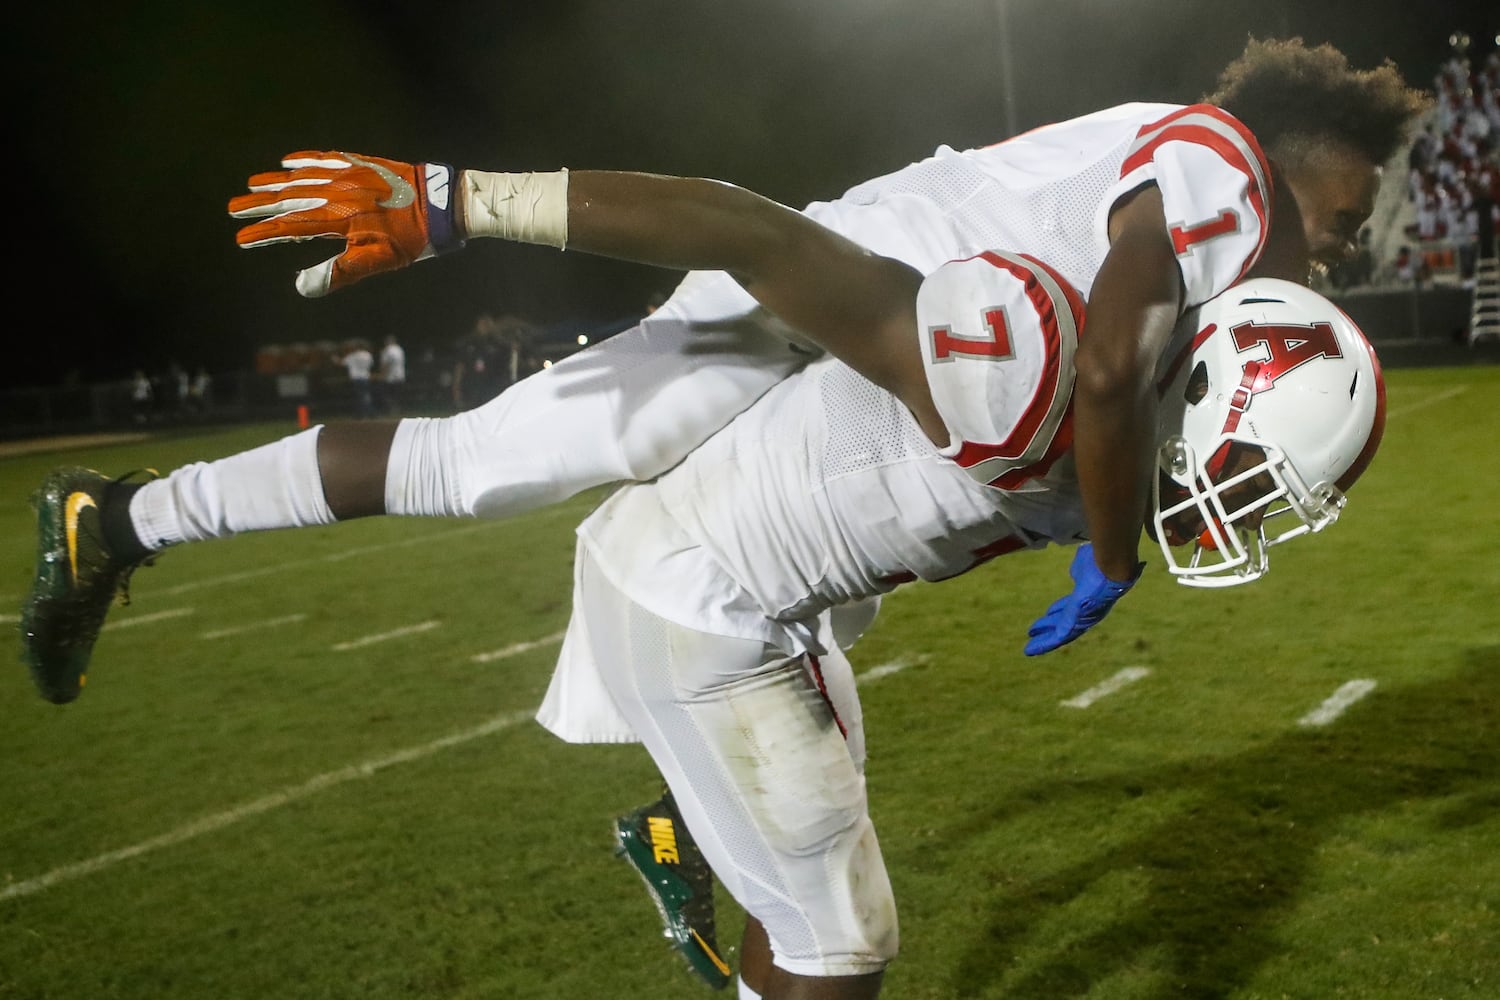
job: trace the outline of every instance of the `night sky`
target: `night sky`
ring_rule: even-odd
[[[13,160],[8,194],[17,214],[10,241],[12,363],[0,375],[5,385],[48,385],[67,377],[110,379],[172,360],[217,371],[249,367],[257,345],[396,333],[410,349],[451,344],[483,312],[518,314],[540,323],[602,322],[639,312],[648,294],[675,285],[676,274],[535,247],[480,240],[461,253],[312,302],[294,293],[293,272],[336,251],[335,242],[240,251],[224,206],[250,176],[296,148],[336,149],[490,169],[615,168],[719,177],[794,205],[837,196],[854,183],[925,156],[938,145],[979,146],[1040,124],[1129,100],[1193,101],[1253,34],[1333,42],[1362,67],[1391,57],[1414,85],[1429,86],[1455,27],[1470,31],[1481,56],[1492,49],[1500,7],[1484,3],[1125,0],[559,0],[409,3],[311,0],[200,4],[145,1],[136,4],[36,3],[13,15],[7,43]]]

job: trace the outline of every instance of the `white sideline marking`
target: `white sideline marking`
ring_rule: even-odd
[[[348,651],[392,639],[423,632],[439,627],[441,623],[438,619],[399,628],[381,633],[364,636],[354,640],[336,644],[330,648],[334,651]]]
[[[905,658],[899,659],[883,664],[878,665],[862,672],[856,676],[856,683],[861,684],[874,681],[896,673],[920,661],[925,658],[919,657],[915,660]]]
[[[258,630],[296,623],[307,618],[305,612],[292,614],[233,627],[208,631],[201,634],[200,638],[204,640],[214,640]]]
[[[1468,385],[1460,385],[1448,389],[1422,400],[1388,411],[1387,418],[1398,416],[1403,416],[1411,412],[1431,406],[1455,397],[1467,391],[1469,387]]]
[[[1081,709],[1086,708],[1103,698],[1118,691],[1128,685],[1144,678],[1150,674],[1150,669],[1142,667],[1128,667],[1119,671],[1111,677],[1070,699],[1060,702],[1060,706]]]
[[[522,642],[491,651],[477,654],[471,657],[472,662],[484,663],[513,656],[540,647],[560,642],[564,636],[566,632],[558,632],[538,640]]]
[[[0,888],[0,901],[32,894],[62,882],[92,873],[161,848],[169,847],[309,796],[325,789],[357,779],[367,778],[386,768],[420,759],[441,750],[510,728],[533,717],[533,710],[499,715],[480,725],[424,744],[316,776],[300,784],[289,786],[234,808],[196,820],[160,836],[74,864],[59,867],[38,877]]]
[[[119,629],[190,615],[196,612],[194,608],[180,608],[154,612],[136,617],[113,620],[104,624],[104,629],[109,630]]]
[[[1300,718],[1297,725],[1305,727],[1322,726],[1335,720],[1348,708],[1372,692],[1377,685],[1376,681],[1368,679],[1357,679],[1349,681],[1342,685],[1316,709]]]

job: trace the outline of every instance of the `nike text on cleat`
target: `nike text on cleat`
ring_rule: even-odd
[[[91,652],[109,607],[117,593],[128,602],[128,580],[133,569],[147,560],[129,561],[114,557],[105,541],[100,521],[109,494],[120,482],[88,469],[74,467],[55,470],[45,478],[32,500],[37,511],[37,562],[32,586],[21,607],[22,657],[42,698],[61,705],[77,698],[84,684]]]
[[[669,791],[662,799],[615,820],[616,853],[632,865],[644,881],[664,924],[664,934],[688,963],[691,969],[714,989],[722,989],[729,984],[732,972],[717,946],[714,922],[713,874],[681,820]]]

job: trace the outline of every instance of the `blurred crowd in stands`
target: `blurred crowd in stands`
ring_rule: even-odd
[[[1360,251],[1355,259],[1331,271],[1327,282],[1336,291],[1367,285],[1424,287],[1438,282],[1472,288],[1478,256],[1494,253],[1494,235],[1500,224],[1500,50],[1473,57],[1471,36],[1457,31],[1449,37],[1449,53],[1433,79],[1434,108],[1408,150],[1405,192],[1409,212],[1403,213],[1399,248],[1383,257],[1368,228],[1361,235]]]
[[[1408,197],[1414,208],[1415,221],[1406,227],[1405,234],[1418,248],[1406,247],[1409,260],[1402,263],[1403,278],[1422,282],[1441,272],[1452,274],[1467,287],[1473,282],[1477,257],[1494,254],[1494,236],[1500,221],[1500,52],[1492,51],[1477,65],[1470,59],[1468,36],[1454,35],[1452,52],[1432,82],[1436,101],[1432,117],[1414,142],[1409,154]]]

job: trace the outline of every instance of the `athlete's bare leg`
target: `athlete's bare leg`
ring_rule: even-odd
[[[740,969],[739,976],[747,986],[763,997],[770,984],[773,971],[772,956],[767,935],[762,924],[755,917],[747,915],[741,945]]]
[[[326,501],[335,518],[340,520],[385,514],[385,486],[391,446],[398,424],[396,420],[350,422],[323,426],[317,441],[317,459]]]
[[[744,983],[766,1000],[863,1000],[879,996],[883,973],[846,977],[811,977],[797,976],[774,967],[768,938],[760,921],[748,916],[742,938],[739,976]]]

